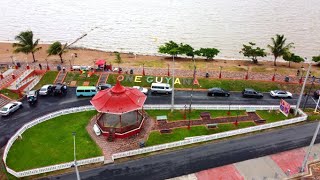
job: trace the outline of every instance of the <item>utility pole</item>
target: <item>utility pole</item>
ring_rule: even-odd
[[[309,65],[306,75],[303,85],[301,90],[300,95],[297,102],[296,108],[294,114],[296,117],[299,108],[300,106],[300,104],[304,90],[306,84],[309,74],[311,67],[311,63],[309,63]]]
[[[318,121],[318,124],[314,134],[311,142],[308,148],[308,150],[304,158],[304,160],[301,167],[300,171],[301,173],[304,172],[307,162],[308,159],[313,146],[316,139],[317,135],[319,131],[320,125],[320,121],[316,120]]]
[[[188,129],[190,129],[191,121],[190,117],[191,115],[192,101],[194,89],[194,83],[196,75],[196,67],[194,57],[192,57],[193,62],[194,66],[193,78],[192,83],[192,90],[190,96],[189,111],[188,119],[189,121],[188,125]]]
[[[171,106],[171,112],[173,112],[174,108],[174,82],[175,68],[175,63],[174,56],[176,55],[172,55],[173,59],[173,65],[172,80],[172,91]]]
[[[74,164],[76,172],[77,180],[80,180],[80,177],[77,165],[76,158],[76,151],[75,140],[76,132],[72,132],[74,144]]]

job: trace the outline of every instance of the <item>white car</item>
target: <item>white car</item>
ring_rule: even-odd
[[[52,89],[53,85],[50,84],[42,86],[40,90],[39,91],[39,95],[50,95],[48,94],[52,93]]]
[[[270,95],[275,98],[275,97],[282,98],[292,98],[292,93],[288,92],[289,91],[277,90],[272,90],[274,91],[270,91]]]
[[[147,95],[148,93],[148,89],[146,88],[144,88],[140,86],[133,86],[133,88],[135,88],[139,90],[143,93]]]
[[[20,108],[22,108],[22,103],[17,101],[15,102],[11,102],[7,104],[3,107],[1,108],[0,113],[2,116],[6,116],[9,115],[14,112]]]

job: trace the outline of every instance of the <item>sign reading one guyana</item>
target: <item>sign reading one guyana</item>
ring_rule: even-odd
[[[153,83],[166,83],[171,84],[172,82],[172,77],[167,77],[169,76],[164,77],[160,76],[147,76],[135,75],[137,76],[129,75],[118,75],[117,78],[118,81],[128,82],[141,83],[145,82],[150,84]],[[176,77],[178,78],[174,78],[174,84],[185,85],[192,85],[192,81],[194,85],[200,85],[197,79],[195,78],[194,82],[193,79],[194,78],[182,78]]]

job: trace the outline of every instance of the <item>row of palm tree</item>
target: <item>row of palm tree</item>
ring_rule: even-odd
[[[38,44],[40,39],[35,39],[37,40],[33,41],[33,32],[31,31],[30,31],[21,32],[21,33],[15,37],[15,39],[17,42],[18,43],[13,43],[13,47],[15,48],[13,52],[16,53],[23,53],[27,54],[31,53],[33,58],[33,62],[36,62],[35,55],[35,53],[41,49],[42,49],[42,47],[38,47]],[[47,50],[47,55],[49,56],[54,55],[58,55],[60,58],[61,63],[63,63],[64,62],[62,56],[66,51],[66,45],[62,45],[59,41],[57,41],[52,44],[51,44]]]

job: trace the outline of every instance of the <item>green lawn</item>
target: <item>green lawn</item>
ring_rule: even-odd
[[[265,82],[249,80],[240,80],[220,79],[202,78],[198,78],[200,86],[196,85],[193,87],[196,89],[206,89],[214,87],[220,87],[230,91],[241,91],[245,88],[253,88],[257,90],[257,91],[266,92],[277,89],[290,90],[296,91],[299,85],[293,84],[282,84],[275,82]],[[145,87],[150,87],[152,84],[147,82],[147,78],[155,80],[155,76],[142,76],[140,79],[141,82],[134,82],[136,76],[124,74],[124,79],[121,83],[122,85],[131,87],[132,86],[137,85]],[[175,84],[175,88],[192,88],[191,84],[192,80],[191,78],[180,78],[181,84]],[[116,84],[116,78],[119,74],[110,74],[108,78],[107,82],[111,84]],[[166,77],[164,77],[162,82],[167,83]],[[187,81],[191,83],[183,83]],[[170,79],[169,81],[170,85],[171,83]],[[160,81],[160,78],[157,79]]]
[[[2,89],[1,91],[0,89],[0,93],[10,98],[15,100],[19,99],[19,95],[16,93],[15,93],[8,89]]]
[[[269,112],[270,111],[262,110],[257,110],[256,112],[261,118],[266,120],[268,124],[269,123],[276,122],[282,120],[293,118],[294,116],[293,114],[289,114],[289,116],[287,117],[281,113],[281,112],[277,110],[273,110]]]
[[[56,79],[58,72],[59,71],[47,71],[43,76],[39,82],[33,89],[38,90],[36,89],[40,89],[43,85],[49,84],[53,84],[55,79]]]
[[[156,119],[156,116],[167,115],[168,121],[184,120],[184,110],[174,110],[172,113],[171,110],[146,110],[149,116],[154,117],[152,118]],[[210,112],[212,118],[220,117],[224,117],[228,115],[227,114],[228,110],[192,110],[190,115],[190,119],[193,120],[201,119],[200,118],[200,113],[203,112]],[[236,116],[238,112],[238,115],[244,115],[246,114],[244,110],[237,111],[233,110],[234,111],[230,111],[230,116]],[[189,119],[189,112],[187,108],[186,115],[186,119]]]
[[[151,146],[161,144],[182,140],[186,137],[198,136],[202,135],[206,135],[218,133],[237,129],[240,128],[255,126],[255,123],[251,122],[240,122],[237,128],[233,123],[225,124],[220,124],[219,123],[218,128],[212,129],[208,129],[207,127],[203,126],[195,126],[190,128],[190,131],[186,128],[179,128],[173,129],[172,133],[168,134],[162,134],[158,131],[154,131],[150,133],[149,137],[146,143],[147,146]]]
[[[72,132],[76,132],[76,149],[77,159],[85,159],[103,155],[100,149],[90,137],[85,128],[89,121],[96,113],[96,111],[88,111],[60,116],[37,125],[28,130],[22,134],[22,140],[16,140],[9,152],[7,160],[7,165],[14,170],[19,171],[62,163],[73,161],[73,139]]]
[[[313,109],[309,108],[307,108],[303,111],[308,115],[308,120],[312,121],[316,120],[320,120],[320,113],[314,113],[314,109],[312,108]]]
[[[85,81],[89,81],[91,86],[95,86],[97,84],[99,77],[98,75],[94,74],[91,75],[91,77],[87,77],[87,73],[83,74],[80,74],[79,72],[68,72],[66,77],[64,81],[68,84],[70,84],[71,81],[77,81],[76,85],[78,86],[82,86]]]

